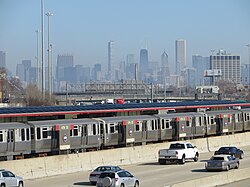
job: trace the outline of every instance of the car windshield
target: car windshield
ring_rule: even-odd
[[[170,149],[184,149],[185,148],[184,144],[171,144],[170,147]]]
[[[106,172],[102,172],[104,173],[101,173],[99,178],[105,178],[106,177],[115,178],[115,173]]]

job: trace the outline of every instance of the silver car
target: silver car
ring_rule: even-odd
[[[224,170],[228,171],[230,169],[234,168],[238,169],[239,167],[239,159],[234,157],[230,155],[215,155],[210,158],[205,165],[206,170],[210,171],[215,170]]]
[[[96,186],[99,187],[139,187],[139,180],[130,173],[129,171],[125,170],[119,170],[121,171],[111,172],[113,171],[108,171],[101,173],[97,181]]]
[[[24,185],[23,178],[18,176],[17,176],[11,172],[7,170],[3,169],[0,169],[0,187],[24,187]]]
[[[101,173],[105,171],[116,171],[123,170],[118,166],[100,166],[98,167],[90,173],[89,178],[89,182],[90,180],[91,184],[96,184],[98,178]]]

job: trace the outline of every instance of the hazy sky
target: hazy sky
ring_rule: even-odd
[[[198,54],[209,57],[211,48],[217,50],[221,48],[234,54],[240,54],[242,57],[242,63],[248,63],[248,51],[245,45],[250,43],[250,0],[129,0],[44,0],[45,13],[50,11],[54,14],[50,19],[51,26],[50,33],[51,43],[54,45],[53,50],[53,59],[55,65],[57,54],[63,54],[68,53],[74,55],[74,64],[80,64],[93,67],[93,64],[100,63],[107,66],[107,47],[109,39],[114,41],[114,60],[116,64],[125,59],[127,54],[135,54],[137,62],[139,59],[139,52],[142,47],[147,47],[150,61],[160,61],[160,57],[164,50],[168,53],[170,66],[174,68],[175,50],[175,40],[179,38],[187,39],[187,60],[190,65],[193,54]],[[36,29],[41,29],[41,0],[0,0],[0,51],[7,51],[7,66],[15,75],[15,69],[16,65],[25,59],[31,59],[34,67],[35,66],[36,46]],[[45,49],[47,49],[47,16],[45,16]]]

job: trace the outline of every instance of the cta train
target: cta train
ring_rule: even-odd
[[[151,142],[160,142],[164,141],[193,139],[194,138],[230,134],[238,132],[250,131],[250,108],[245,109],[235,110],[206,111],[202,112],[178,113],[165,113],[153,115],[123,116],[93,118],[71,119],[56,120],[34,121],[20,122],[0,123],[0,160],[8,160],[46,155],[52,155],[103,149],[115,147],[123,147],[129,145],[139,145]]]

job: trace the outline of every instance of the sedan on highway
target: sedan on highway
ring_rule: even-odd
[[[0,186],[3,187],[24,187],[24,185],[23,178],[18,176],[17,176],[10,171],[4,169],[0,169]]]
[[[233,156],[237,158],[243,159],[244,155],[244,152],[240,149],[236,148],[238,147],[230,146],[223,146],[225,147],[220,147],[218,151],[214,151],[216,152],[213,154],[217,155],[221,155],[221,154],[225,155],[229,155]]]
[[[123,170],[118,166],[100,166],[98,167],[90,173],[89,178],[89,182],[90,180],[91,184],[96,184],[98,178],[101,173],[105,171],[116,171]]]
[[[205,163],[205,167],[207,171],[214,171],[216,170],[221,171],[225,170],[227,171],[233,168],[238,169],[239,167],[239,159],[234,157],[230,155],[214,155]]]
[[[96,186],[99,187],[139,187],[139,180],[130,173],[129,171],[125,170],[122,170],[118,171],[106,171],[100,174],[100,175],[97,181]]]

